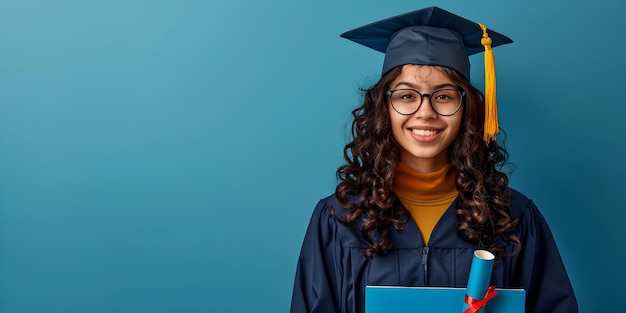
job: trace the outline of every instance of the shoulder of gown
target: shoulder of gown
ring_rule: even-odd
[[[578,304],[564,265],[553,236],[547,222],[533,201],[520,192],[512,189],[511,207],[519,220],[516,230],[512,233],[517,236],[521,243],[520,251],[516,258],[516,263],[511,281],[511,287],[521,287],[527,291],[526,312],[549,312],[553,313],[560,312],[566,313],[578,312]]]
[[[344,245],[365,245],[357,241],[358,236],[342,236],[341,233],[359,231],[354,225],[350,226],[342,224],[333,215],[333,210],[338,217],[344,217],[347,211],[339,205],[333,195],[319,201],[314,210],[305,235],[298,260],[291,302],[291,312],[337,312],[342,300],[338,298],[342,284],[341,266],[337,261]]]

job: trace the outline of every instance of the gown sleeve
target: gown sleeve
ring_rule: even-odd
[[[329,206],[321,200],[315,209],[306,232],[297,265],[290,312],[295,313],[328,313],[339,312],[338,306],[339,300],[337,295],[340,287],[339,271],[335,256],[338,252],[339,243],[336,234],[336,222],[330,213]]]
[[[519,283],[527,291],[526,306],[526,312],[539,313],[578,313],[578,305],[564,265],[551,232],[546,221],[533,202],[529,200],[525,216],[520,219],[520,225],[524,231],[521,238],[522,247],[519,255],[520,259],[517,267]]]

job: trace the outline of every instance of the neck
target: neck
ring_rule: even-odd
[[[419,173],[412,168],[405,164],[399,162],[396,172],[396,183],[395,192],[402,197],[417,200],[437,200],[455,195],[457,192],[455,182],[456,171],[450,171],[451,165],[446,163],[439,170],[426,173]]]
[[[439,170],[448,164],[447,155],[446,153],[442,153],[436,157],[427,159],[420,158],[418,159],[414,157],[408,152],[403,150],[400,154],[400,162],[407,166],[413,170],[423,174],[434,172]]]

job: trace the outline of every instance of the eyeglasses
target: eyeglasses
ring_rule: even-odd
[[[465,93],[463,90],[451,89],[441,89],[429,94],[423,94],[416,90],[412,89],[396,89],[387,91],[386,93],[390,98],[392,106],[397,113],[404,115],[411,115],[418,111],[425,98],[429,98],[433,111],[442,116],[450,116],[456,113],[460,109]]]

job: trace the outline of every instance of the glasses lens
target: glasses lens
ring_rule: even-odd
[[[421,101],[421,95],[414,90],[406,89],[398,89],[393,91],[391,95],[391,102],[393,107],[398,113],[407,115],[415,112],[419,108]]]
[[[443,89],[435,92],[430,96],[431,100],[432,106],[435,111],[441,115],[451,115],[457,112],[461,105],[462,97],[461,93],[457,90],[451,89]]]

